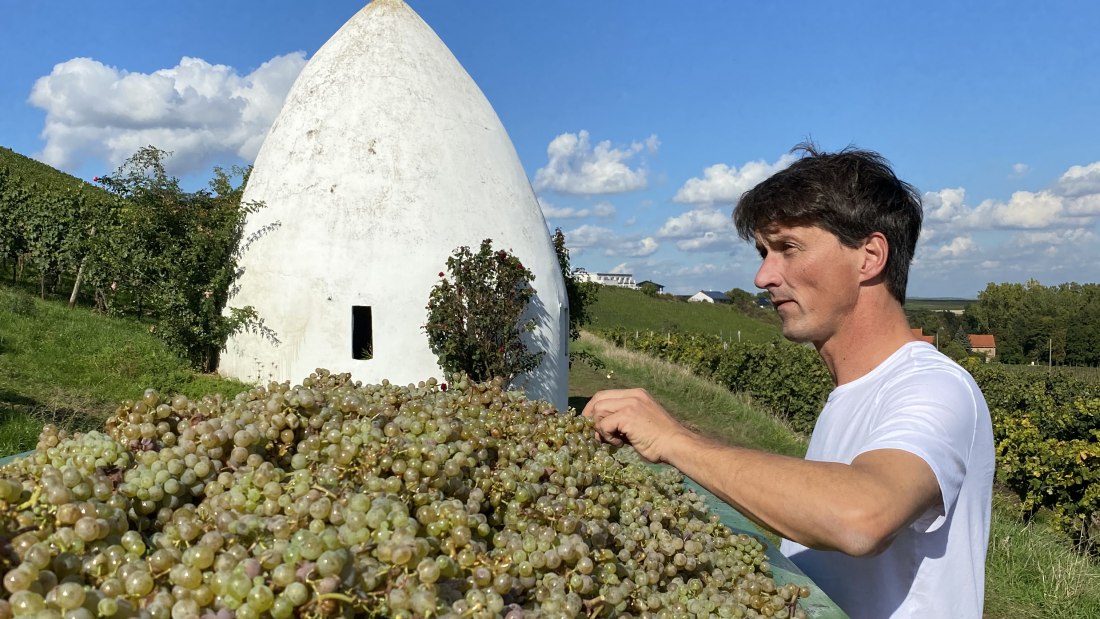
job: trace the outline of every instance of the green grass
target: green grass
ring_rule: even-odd
[[[149,326],[135,321],[97,315],[83,308],[69,309],[63,304],[40,300],[22,291],[0,287],[0,456],[32,449],[40,426],[48,421],[73,430],[93,428],[123,400],[138,398],[146,388],[154,388],[164,393],[183,393],[193,397],[215,392],[233,395],[247,388],[245,384],[209,375],[196,374],[149,332]]]
[[[754,407],[747,396],[736,394],[717,384],[698,377],[685,368],[654,359],[644,354],[616,347],[594,335],[584,332],[580,340],[574,343],[574,350],[585,350],[598,356],[608,366],[602,370],[594,370],[587,366],[575,363],[570,373],[570,405],[580,410],[594,392],[601,389],[643,386],[675,416],[688,426],[730,444],[795,456],[804,456],[807,441],[776,418]]]
[[[629,331],[676,331],[717,335],[731,341],[741,340],[755,343],[774,341],[782,336],[777,317],[772,310],[757,310],[757,316],[747,315],[731,305],[703,303],[691,303],[669,298],[649,297],[640,291],[610,286],[600,286],[598,300],[592,307],[593,324],[589,325],[589,329],[598,330],[621,327]]]
[[[1007,490],[997,488],[994,498],[986,573],[985,617],[993,619],[1040,618],[1068,619],[1100,617],[1100,565],[1095,559],[1072,550],[1068,539],[1054,531],[1040,520],[1025,523],[1018,517],[1017,502]],[[601,389],[642,387],[646,389],[674,415],[691,428],[730,444],[797,456],[805,454],[805,440],[765,413],[753,408],[751,401],[695,376],[683,368],[616,347],[586,332],[573,348],[594,353],[608,366],[601,371],[576,363],[570,371],[570,405],[580,410],[593,393]]]
[[[986,574],[986,597],[985,616],[995,618],[1045,619],[1050,618],[1063,619],[1100,617],[1100,567],[1095,558],[1072,550],[1064,537],[1055,533],[1041,521],[1024,522],[1016,516],[1016,499],[1006,491],[995,492]]]
[[[909,297],[906,301],[903,309],[908,310],[953,311],[961,311],[976,301],[972,299],[944,298],[915,298]]]

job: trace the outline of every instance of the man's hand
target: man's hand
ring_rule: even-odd
[[[643,389],[623,390],[607,390],[596,393],[584,408],[582,415],[593,419],[596,431],[600,439],[613,445],[629,444],[645,459],[651,462],[667,462],[669,445],[690,433]]]

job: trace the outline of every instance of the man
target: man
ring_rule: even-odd
[[[741,238],[753,239],[763,259],[754,283],[769,292],[788,340],[813,343],[837,385],[819,417],[804,460],[722,445],[686,430],[642,389],[598,392],[584,409],[603,441],[631,445],[648,461],[670,463],[751,519],[786,538],[780,549],[852,617],[981,617],[984,597],[984,566],[988,539],[994,462],[991,420],[983,397],[970,375],[928,344],[914,339],[902,306],[922,218],[920,199],[914,188],[896,178],[886,161],[876,153],[851,149],[828,155],[804,145],[805,156],[743,195],[733,215]]]

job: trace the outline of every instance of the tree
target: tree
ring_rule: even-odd
[[[1096,365],[1100,360],[1100,285],[1090,284],[1065,283],[1055,286],[1044,286],[1034,279],[1022,284],[990,284],[979,294],[977,302],[968,308],[963,321],[977,323],[977,332],[991,333],[997,337],[997,358],[1005,363],[1052,363],[1079,365]]]
[[[0,167],[0,251],[5,261],[11,261],[12,269],[12,285],[16,283],[20,258],[26,253],[28,246],[26,231],[26,223],[29,217],[29,193],[22,187],[16,184],[6,169]]]
[[[968,355],[971,351],[969,335],[961,324],[954,334],[952,341],[956,344]]]
[[[730,300],[731,304],[739,309],[744,313],[756,312],[759,308],[756,304],[756,296],[749,292],[739,288],[733,288],[725,293]]]
[[[263,206],[259,203],[242,203],[243,189],[250,169],[236,167],[228,171],[216,167],[208,189],[191,193],[181,190],[178,179],[167,174],[164,163],[170,153],[146,146],[125,162],[114,175],[101,177],[102,184],[117,197],[118,203],[113,226],[105,220],[103,225],[111,231],[96,246],[98,264],[88,270],[97,285],[110,288],[108,295],[123,295],[140,316],[147,306],[157,321],[154,332],[200,371],[213,371],[217,366],[219,354],[230,334],[259,321],[253,308],[232,308],[225,313],[231,286],[238,276],[238,247],[247,215]]]
[[[569,308],[569,318],[570,340],[579,339],[580,327],[591,322],[590,308],[598,295],[598,285],[593,282],[583,281],[578,281],[571,269],[569,254],[564,235],[559,226],[552,236],[552,241],[564,282]]]
[[[951,359],[959,363],[966,359],[970,354],[967,348],[965,348],[956,340],[953,339],[946,342],[942,347],[942,352]]]
[[[432,289],[429,297],[427,322],[424,326],[432,352],[436,354],[443,370],[450,373],[463,372],[476,381],[484,381],[499,377],[507,383],[520,374],[538,367],[544,352],[529,352],[521,336],[536,329],[536,320],[522,318],[536,291],[530,286],[535,277],[515,256],[504,250],[493,251],[491,239],[484,239],[476,255],[467,245],[457,248],[446,261],[447,273],[439,272],[440,281]]]
[[[657,284],[648,281],[641,284],[639,288],[643,294],[650,297],[654,297],[654,298],[658,296],[658,288]]]

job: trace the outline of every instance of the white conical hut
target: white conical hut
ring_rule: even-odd
[[[232,336],[218,366],[221,374],[251,381],[300,381],[317,368],[350,373],[356,380],[405,384],[443,375],[423,330],[429,294],[453,249],[465,245],[476,251],[483,239],[491,238],[495,249],[509,249],[534,273],[537,296],[528,309],[539,325],[528,337],[529,347],[546,352],[540,366],[522,379],[530,396],[566,407],[568,322],[564,285],[543,215],[509,137],[483,93],[429,26],[402,0],[374,0],[346,23],[310,60],[291,90],[258,155],[243,198],[267,205],[247,219],[239,285],[229,305],[254,307],[263,320],[264,332],[251,331]],[[369,347],[372,358],[360,358]]]

